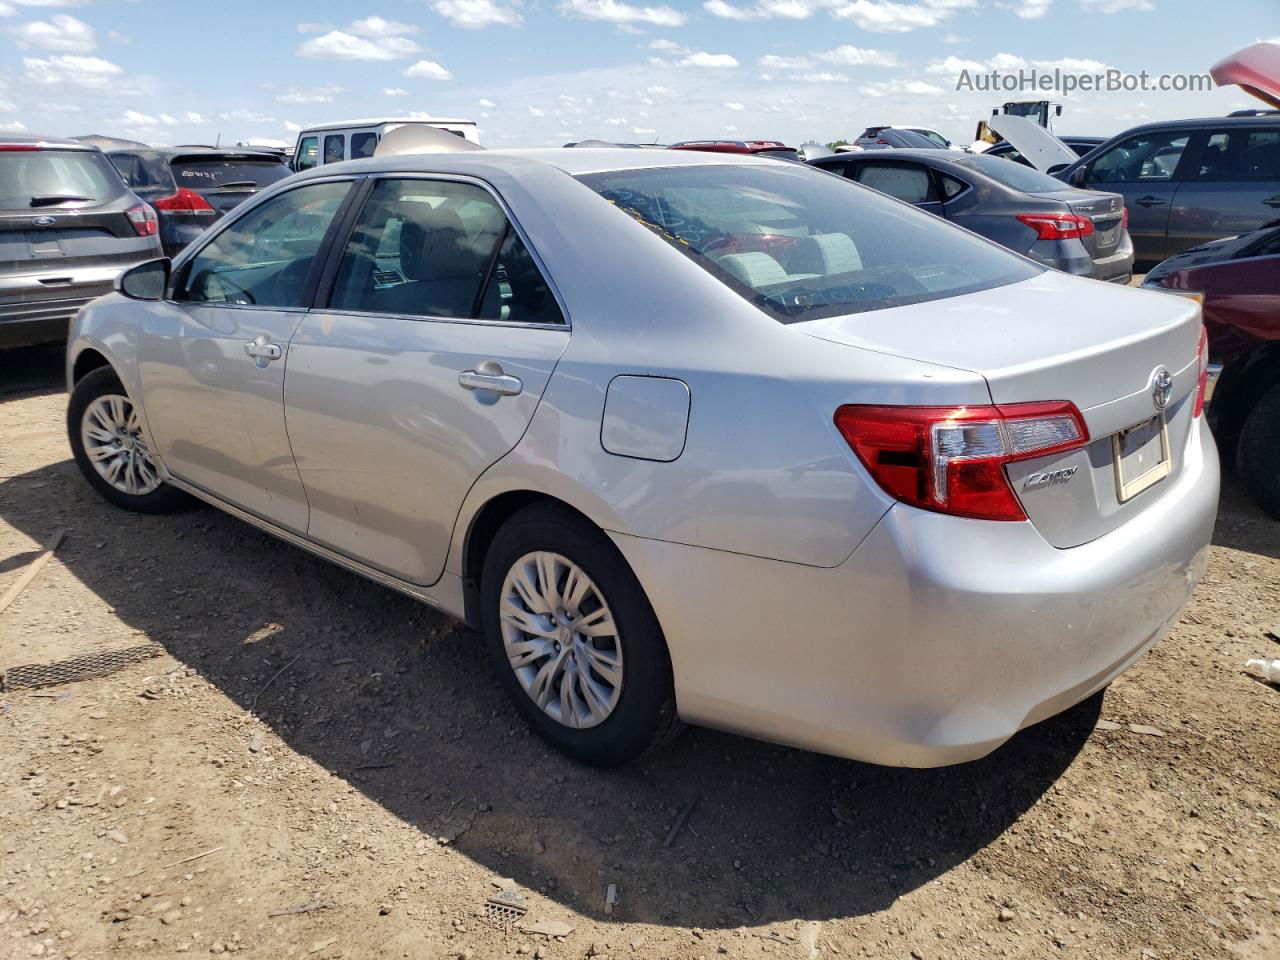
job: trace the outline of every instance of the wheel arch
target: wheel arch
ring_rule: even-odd
[[[1229,461],[1233,462],[1240,430],[1254,407],[1269,390],[1280,381],[1280,339],[1260,345],[1246,356],[1228,364],[1214,393],[1211,410],[1218,441]]]
[[[89,373],[102,367],[110,367],[115,369],[107,357],[100,351],[93,347],[89,346],[82,348],[72,361],[68,387],[73,388],[78,383]]]

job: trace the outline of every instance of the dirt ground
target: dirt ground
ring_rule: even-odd
[[[1245,658],[1280,653],[1264,630],[1280,622],[1280,524],[1264,519],[1228,477],[1208,576],[1171,636],[1104,694],[1025,732],[982,762],[932,771],[883,769],[696,729],[636,767],[601,773],[556,756],[526,731],[492,679],[475,635],[429,609],[328,565],[209,508],[171,517],[129,516],[93,496],[71,462],[63,431],[64,404],[57,353],[28,351],[0,357],[0,390],[25,391],[0,397],[0,594],[11,586],[57,527],[69,530],[56,556],[0,618],[0,671],[160,643],[162,654],[101,678],[0,694],[0,957],[125,958],[234,953],[257,958],[542,958],[883,957],[1280,958],[1280,692],[1242,673]],[[528,898],[524,924],[562,923],[560,937],[488,926],[483,905],[506,877]],[[669,830],[689,804],[697,804],[668,847]],[[608,885],[617,885],[617,908],[604,910]]]

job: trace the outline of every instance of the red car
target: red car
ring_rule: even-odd
[[[669,149],[740,154],[750,154],[770,156],[790,160],[800,160],[800,154],[796,149],[774,140],[721,140],[685,141],[669,145]]]
[[[1210,352],[1211,372],[1221,371],[1212,395],[1210,413],[1220,451],[1234,457],[1240,474],[1249,491],[1266,512],[1280,520],[1280,220],[1260,230],[1198,246],[1162,262],[1145,277],[1144,287],[1201,294]]]

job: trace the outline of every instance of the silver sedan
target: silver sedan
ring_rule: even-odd
[[[231,214],[176,259],[137,266],[75,320],[68,355],[70,443],[85,478],[108,500],[131,511],[166,512],[203,500],[303,548],[481,628],[495,668],[521,714],[548,741],[583,761],[617,764],[660,744],[688,721],[883,764],[929,766],[981,757],[1023,728],[1092,695],[1141,656],[1173,621],[1202,573],[1218,496],[1217,456],[1202,411],[1207,356],[1196,302],[1058,274],[882,194],[797,164],[711,154],[584,149],[392,156],[331,165],[286,179]]]

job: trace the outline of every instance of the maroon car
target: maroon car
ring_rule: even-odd
[[[1210,414],[1220,450],[1228,457],[1234,454],[1238,470],[1249,491],[1266,512],[1280,520],[1280,220],[1260,230],[1198,246],[1162,262],[1145,277],[1144,287],[1201,295],[1210,348],[1211,374],[1221,372],[1212,395]]]
[[[796,149],[774,140],[719,140],[684,141],[669,145],[669,149],[770,156],[790,160],[800,160],[800,155]]]

